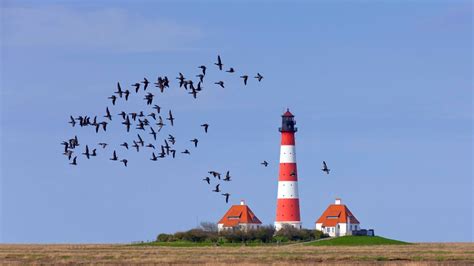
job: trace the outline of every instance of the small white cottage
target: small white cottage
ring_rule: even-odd
[[[331,204],[324,212],[321,216],[316,222],[316,229],[325,233],[332,237],[350,235],[352,235],[352,232],[360,230],[360,223],[352,213],[347,207],[347,206],[341,203],[341,199],[337,198],[335,201],[335,204]]]

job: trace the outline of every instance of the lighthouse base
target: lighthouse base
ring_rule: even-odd
[[[287,226],[291,226],[297,229],[302,229],[302,223],[299,221],[286,221],[282,222],[276,222],[274,223],[275,227],[275,230],[278,231],[282,229],[283,227]]]

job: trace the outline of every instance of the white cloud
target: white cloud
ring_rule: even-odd
[[[201,39],[202,33],[200,29],[163,19],[149,18],[128,12],[127,10],[111,8],[91,11],[70,9],[62,7],[20,8],[2,8],[3,17],[2,21],[3,27],[3,44],[7,46],[20,47],[29,46],[58,48],[87,49],[100,49],[116,51],[143,52],[169,50],[191,49],[195,41]]]

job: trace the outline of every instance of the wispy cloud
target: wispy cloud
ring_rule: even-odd
[[[33,46],[37,47],[83,49],[94,49],[131,52],[147,52],[156,51],[190,49],[194,48],[193,43],[202,38],[202,31],[194,26],[184,25],[174,21],[154,18],[150,18],[121,9],[110,8],[90,11],[91,10],[72,9],[61,7],[20,8],[12,7],[2,9],[3,17],[3,45],[14,47],[28,47]]]

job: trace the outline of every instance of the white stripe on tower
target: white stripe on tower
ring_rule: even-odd
[[[293,145],[281,145],[280,154],[280,163],[296,163],[296,159],[295,146]]]
[[[298,193],[298,188],[297,181],[279,181],[278,184],[278,199],[290,199],[299,198]]]

